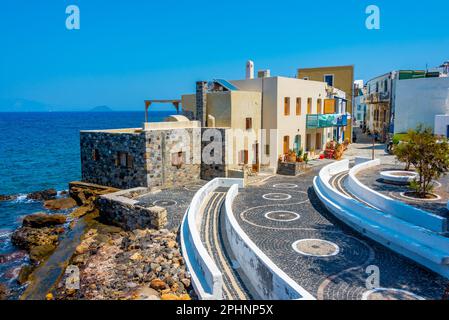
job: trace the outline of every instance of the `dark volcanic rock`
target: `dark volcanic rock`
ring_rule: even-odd
[[[32,247],[30,251],[30,259],[31,261],[36,263],[44,260],[56,249],[55,245],[49,244],[44,244],[46,245],[36,246]]]
[[[29,199],[43,201],[53,199],[56,197],[57,193],[58,192],[54,189],[49,189],[47,190],[39,191],[28,194],[27,198]]]
[[[75,200],[71,198],[60,198],[62,199],[49,200],[45,201],[44,206],[46,208],[50,210],[63,210],[72,208],[76,206],[77,206],[77,204]]]
[[[0,300],[6,300],[8,295],[8,289],[2,284],[0,284]]]
[[[51,215],[43,213],[39,213],[31,215],[25,217],[23,221],[23,227],[40,228],[54,226],[64,224],[66,221],[66,217],[63,215]]]
[[[12,201],[17,199],[17,196],[15,195],[0,195],[0,202],[3,201]]]
[[[49,245],[55,245],[58,240],[58,236],[61,232],[61,228],[50,228],[46,227],[38,229],[34,228],[26,227],[21,227],[14,232],[11,238],[13,244],[20,248],[28,250],[35,246]]]
[[[33,267],[29,265],[24,265],[20,270],[17,280],[20,285],[21,285],[25,284],[28,280],[33,270]]]

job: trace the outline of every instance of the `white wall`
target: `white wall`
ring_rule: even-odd
[[[324,110],[324,101],[327,97],[326,88],[327,84],[323,82],[314,81],[283,77],[271,77],[269,78],[261,78],[246,80],[236,80],[230,81],[241,90],[261,92],[263,86],[263,111],[262,128],[267,130],[267,141],[271,146],[271,151],[269,157],[265,156],[265,147],[261,147],[262,162],[266,164],[269,160],[270,167],[276,167],[278,158],[283,152],[283,137],[288,135],[290,144],[289,148],[294,150],[295,136],[301,134],[301,147],[305,150],[306,142],[306,129],[307,99],[312,97],[312,114],[317,114],[317,100],[322,99],[322,110]],[[290,97],[290,116],[284,116],[284,97]],[[301,97],[301,116],[296,115],[296,97]],[[324,139],[323,146],[325,145],[327,134],[331,129],[320,130]],[[278,131],[273,137],[269,137],[269,129],[277,129]],[[316,131],[312,129],[312,146],[315,146],[315,135]]]
[[[235,218],[232,209],[233,202],[238,193],[238,185],[234,185],[229,190],[226,196],[225,207],[225,229],[231,250],[248,280],[256,291],[260,298],[266,300],[316,300],[313,296],[299,285],[269,259],[245,233]]]
[[[435,124],[434,133],[437,135],[441,135],[446,136],[449,138],[448,134],[449,118],[449,114],[445,114],[447,115],[437,115],[435,118]]]
[[[396,87],[395,114],[394,131],[397,133],[405,132],[409,129],[414,129],[420,122],[427,127],[434,128],[436,115],[449,114],[449,78],[421,78],[423,79],[397,80]]]

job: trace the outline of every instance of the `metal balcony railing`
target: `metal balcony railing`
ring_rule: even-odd
[[[341,127],[347,125],[348,118],[347,114],[311,114],[306,116],[306,128],[309,129],[323,128],[334,127]]]

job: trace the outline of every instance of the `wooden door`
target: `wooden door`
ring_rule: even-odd
[[[289,140],[289,136],[284,136],[283,141],[283,154],[287,154],[289,151],[289,145],[290,147]]]

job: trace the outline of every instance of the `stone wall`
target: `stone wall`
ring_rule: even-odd
[[[304,163],[294,162],[284,162],[278,161],[278,163],[277,174],[282,175],[295,176],[299,174],[303,171],[305,171],[305,165]]]
[[[148,207],[139,206],[138,201],[132,199],[132,196],[146,192],[147,188],[135,188],[132,189],[101,196],[98,202],[101,220],[102,218],[104,222],[118,226],[126,230],[145,229],[150,228],[159,229],[163,229],[167,223],[167,213],[166,209],[158,206]]]
[[[200,179],[201,128],[186,128],[184,129],[168,129],[127,132],[126,130],[96,131],[86,131],[80,133],[82,180],[86,182],[123,189],[139,187],[169,187],[188,184]],[[126,153],[126,161],[122,161],[120,154]],[[175,156],[182,160],[174,163]]]
[[[202,128],[201,138],[202,136],[201,145],[201,179],[206,180],[211,180],[215,178],[223,177],[227,177],[228,173],[226,141],[228,129],[224,128]],[[212,163],[208,163],[204,157],[208,154],[213,152],[208,152],[210,147],[211,142],[215,141],[215,137],[211,137],[208,139],[209,134],[205,133],[205,131],[210,129],[211,130],[216,130],[217,134],[221,134],[221,157],[216,162]],[[217,139],[217,148],[219,142]],[[204,150],[205,148],[207,148],[205,153]]]
[[[188,184],[200,179],[200,141],[201,128],[187,128],[185,129],[157,130],[146,131],[146,147],[145,152],[147,176],[147,183],[148,187],[169,187]],[[173,157],[176,157],[181,152],[182,162],[177,164],[173,162]]]
[[[147,179],[144,154],[145,146],[145,135],[141,132],[122,132],[88,131],[80,132],[80,148],[81,158],[82,180],[85,182],[125,189],[142,186],[147,186]],[[119,160],[119,152],[124,153],[130,156],[128,165],[122,165]]]

